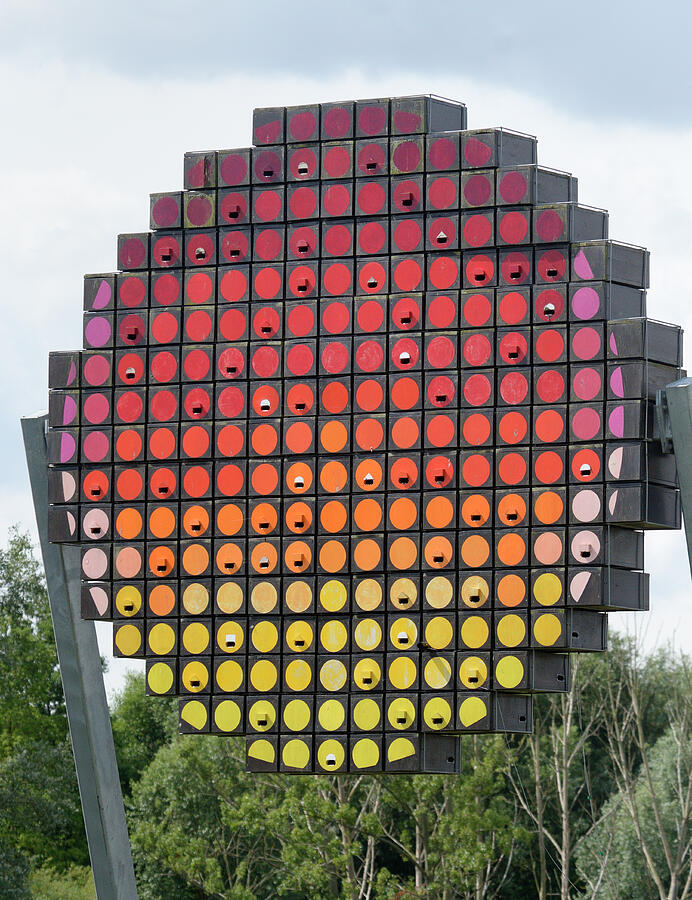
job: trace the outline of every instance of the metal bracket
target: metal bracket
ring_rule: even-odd
[[[48,541],[48,469],[46,439],[47,414],[38,414],[21,420],[28,469],[45,573],[64,695],[94,882],[99,900],[137,900],[137,890],[110,720],[102,674],[101,661],[93,622],[81,619],[80,574],[80,554],[78,545],[59,546]]]

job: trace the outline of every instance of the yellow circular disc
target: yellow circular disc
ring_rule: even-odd
[[[250,600],[252,607],[256,612],[264,614],[272,612],[277,605],[278,597],[276,588],[271,582],[259,582],[252,590]]]
[[[562,624],[560,619],[555,614],[541,614],[535,620],[533,624],[533,633],[536,640],[541,646],[552,646],[557,642],[562,633]]]
[[[559,577],[554,573],[545,572],[538,576],[533,585],[533,592],[535,600],[542,606],[551,606],[557,603],[561,599],[563,591],[562,583]]]
[[[127,624],[120,626],[116,626],[114,637],[114,641],[117,648],[123,656],[131,656],[139,651],[142,643],[142,635],[138,628],[132,624]]]
[[[287,741],[282,750],[282,760],[285,766],[295,769],[304,769],[308,766],[310,759],[310,749],[307,743],[303,740],[295,738]]]
[[[292,623],[286,628],[285,637],[286,643],[290,650],[297,652],[302,652],[306,651],[312,646],[314,635],[312,626],[307,621],[297,621]]]
[[[334,739],[328,739],[321,742],[317,749],[317,757],[320,767],[326,771],[336,771],[342,767],[345,759],[345,750],[343,745],[338,741]]]
[[[220,611],[225,614],[231,615],[239,611],[243,604],[243,592],[241,586],[236,583],[227,582],[223,584],[217,589],[216,598],[216,603]]]
[[[186,690],[191,693],[196,693],[205,689],[209,679],[209,672],[205,664],[197,660],[193,660],[185,665],[183,669],[181,679]]]
[[[272,662],[268,660],[259,660],[253,664],[250,673],[250,681],[253,687],[259,691],[265,692],[273,689],[277,682],[278,678],[277,666]]]
[[[244,640],[244,635],[242,626],[238,623],[234,621],[223,622],[217,629],[217,644],[220,649],[227,653],[235,653],[243,646]]]
[[[285,706],[283,712],[283,721],[287,728],[295,732],[303,731],[309,725],[311,717],[311,711],[309,706],[304,700],[298,699],[292,699]]]
[[[408,650],[416,646],[418,635],[418,630],[416,624],[409,618],[401,617],[394,620],[390,627],[390,641],[393,647],[402,650]]]
[[[318,713],[318,722],[325,731],[336,731],[342,726],[345,720],[345,708],[343,703],[335,699],[329,699],[320,706]]]
[[[275,748],[271,741],[264,739],[260,739],[251,742],[248,747],[247,752],[248,757],[272,764],[276,758]]]
[[[470,608],[477,608],[482,606],[487,602],[489,595],[489,586],[487,581],[484,577],[477,575],[472,575],[464,580],[461,587],[461,597],[464,604]]]
[[[302,613],[309,609],[312,602],[312,589],[309,584],[303,581],[294,581],[289,584],[285,592],[285,603],[289,610],[294,613]]]
[[[320,644],[329,652],[336,653],[342,650],[346,644],[348,639],[348,632],[343,622],[336,620],[328,620],[322,627],[320,631]]]
[[[181,637],[181,641],[184,648],[192,655],[199,655],[203,654],[209,645],[210,641],[209,631],[207,626],[200,622],[192,622],[183,629]]]
[[[441,690],[448,684],[452,676],[452,667],[449,661],[443,657],[433,657],[427,660],[424,669],[424,678],[426,685],[436,690]]]
[[[520,659],[515,656],[509,655],[500,658],[495,667],[495,679],[499,687],[511,689],[515,688],[520,685],[524,677],[524,666]]]
[[[423,718],[428,727],[434,730],[440,730],[446,727],[449,723],[452,717],[452,710],[448,701],[441,697],[432,697],[425,705],[423,711]]]
[[[225,732],[232,732],[237,729],[241,721],[241,711],[239,706],[235,701],[229,700],[224,700],[214,709],[214,721],[219,730]]]
[[[523,642],[526,636],[526,624],[523,618],[516,614],[509,614],[502,616],[497,623],[496,630],[497,639],[502,646],[509,647],[517,647]]]
[[[254,648],[261,653],[268,653],[276,648],[278,641],[278,630],[276,625],[270,621],[261,621],[253,626],[251,633],[251,641]]]
[[[404,656],[398,656],[390,663],[388,671],[389,680],[393,687],[399,690],[406,690],[414,684],[417,676],[417,667],[415,662],[412,658]]]
[[[355,705],[352,712],[354,725],[360,730],[365,731],[371,731],[378,727],[381,717],[381,711],[379,706],[375,700],[369,698],[365,698],[358,701]]]
[[[489,627],[487,621],[479,616],[471,616],[463,620],[460,633],[463,646],[474,649],[478,649],[488,642],[489,634]]]
[[[382,629],[379,623],[375,619],[367,618],[358,622],[354,630],[354,639],[357,646],[360,650],[366,651],[372,651],[380,646],[382,639]]]
[[[343,661],[336,659],[331,659],[324,662],[320,670],[320,682],[325,689],[331,691],[337,691],[342,689],[346,683],[347,677],[347,671]]]
[[[450,580],[443,576],[434,576],[427,584],[425,588],[425,597],[429,606],[436,609],[442,609],[447,607],[452,601],[454,593],[452,584]]]
[[[382,601],[382,587],[380,583],[374,579],[370,578],[366,578],[358,582],[355,591],[355,599],[356,603],[361,610],[368,612],[373,611],[379,607]]]
[[[310,664],[305,659],[293,659],[287,665],[285,671],[285,676],[286,684],[291,691],[302,691],[307,690],[312,681],[313,672]]]
[[[467,688],[471,690],[481,688],[487,679],[487,666],[482,658],[475,656],[469,656],[462,660],[459,667],[459,677],[462,684]]]
[[[119,589],[116,595],[115,604],[117,611],[122,615],[128,617],[136,615],[141,610],[142,598],[140,591],[134,585],[127,585]]]
[[[320,591],[320,603],[323,608],[330,612],[337,612],[342,609],[347,600],[347,591],[345,586],[342,582],[335,579],[331,579],[323,584]]]
[[[409,578],[398,578],[391,584],[389,593],[390,601],[394,607],[401,610],[410,609],[415,603],[417,599],[418,593],[417,587],[414,581]]]
[[[397,697],[389,705],[387,711],[387,715],[390,725],[397,730],[403,730],[411,727],[415,720],[416,711],[413,703],[409,698]]]
[[[163,662],[156,662],[151,666],[147,672],[147,683],[149,688],[156,694],[165,694],[172,688],[174,681],[174,674],[170,665]]]
[[[198,731],[202,729],[207,725],[208,713],[205,705],[200,700],[192,700],[184,703],[180,711],[180,718]]]
[[[449,619],[442,616],[436,616],[428,621],[425,630],[425,640],[434,650],[442,650],[449,646],[453,639],[454,635],[454,631],[452,623]]]
[[[487,710],[486,701],[479,696],[466,698],[462,702],[459,709],[459,718],[462,726],[467,727],[477,723],[487,716]]]
[[[357,741],[353,746],[351,755],[354,766],[358,769],[370,768],[375,766],[379,763],[380,757],[380,749],[377,743],[373,740],[369,738],[364,738]]]
[[[272,703],[266,700],[258,700],[253,703],[248,712],[248,721],[251,727],[254,731],[265,732],[272,728],[276,721],[276,711]]]
[[[362,690],[371,690],[377,686],[381,679],[381,669],[379,664],[376,660],[369,658],[360,659],[354,666],[353,677],[355,684]]]
[[[208,589],[203,585],[198,583],[194,583],[187,586],[184,591],[182,597],[182,603],[185,610],[192,615],[203,615],[209,604],[209,594]]]
[[[148,642],[150,650],[155,654],[162,656],[170,654],[175,646],[176,640],[176,635],[174,629],[168,624],[164,622],[157,622],[150,630],[148,636]]]
[[[237,661],[230,659],[222,661],[217,668],[215,675],[217,685],[223,693],[233,693],[239,689],[242,685],[244,672],[242,667]]]
[[[402,737],[396,737],[389,745],[387,751],[387,758],[389,762],[395,762],[415,755],[415,747],[413,743],[410,739]]]

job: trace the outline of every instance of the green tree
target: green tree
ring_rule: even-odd
[[[160,748],[172,740],[177,732],[177,703],[175,699],[149,696],[145,693],[145,679],[142,673],[127,673],[123,689],[114,698],[111,713],[111,721],[122,789],[124,794],[128,794],[133,783],[139,779]]]
[[[28,537],[13,527],[6,549],[0,549],[0,757],[6,756],[24,740],[38,740],[54,744],[66,738],[68,731],[66,715],[45,581]]]

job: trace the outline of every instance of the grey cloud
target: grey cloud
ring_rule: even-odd
[[[355,67],[374,75],[420,72],[475,78],[491,85],[512,86],[595,119],[617,118],[684,126],[692,120],[688,42],[692,17],[692,6],[679,0],[665,0],[653,7],[638,0],[586,0],[576,5],[534,0],[521,4],[499,0],[492,4],[461,0],[439,0],[433,5],[414,0],[348,0],[339,4],[322,0],[243,2],[220,0],[192,3],[187,0],[122,0],[118,3],[85,4],[82,0],[67,0],[59,4],[36,0],[22,4],[8,0],[0,30],[0,49],[6,58],[20,54],[37,60],[68,59],[131,76],[215,77],[250,72],[332,77]]]

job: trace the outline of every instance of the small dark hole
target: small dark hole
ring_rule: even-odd
[[[548,270],[547,268],[547,273],[548,277],[557,277],[559,271],[555,268],[549,268]]]
[[[522,715],[519,716],[519,721],[524,722],[526,721],[526,716]]]

